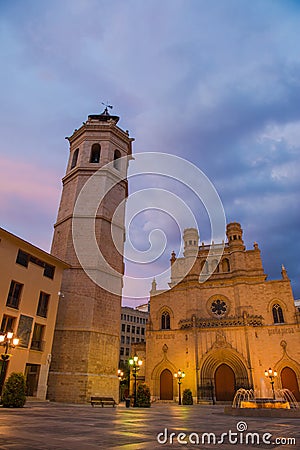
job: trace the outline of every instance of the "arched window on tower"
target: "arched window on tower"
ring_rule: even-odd
[[[274,304],[272,308],[272,309],[274,324],[280,323],[284,323],[284,318],[282,309],[280,305],[278,304]]]
[[[170,314],[166,311],[164,311],[161,316],[161,329],[169,330],[170,328]]]
[[[78,147],[74,152],[73,154],[71,166],[70,168],[73,169],[77,164],[78,157],[79,151]]]
[[[114,160],[113,165],[115,169],[120,170],[120,161],[119,159],[121,158],[121,154],[119,150],[115,150],[114,155]]]
[[[99,163],[100,159],[100,152],[101,148],[99,144],[97,143],[96,143],[92,145],[91,150],[90,159],[90,163]]]

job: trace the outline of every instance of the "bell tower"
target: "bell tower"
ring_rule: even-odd
[[[116,125],[120,117],[110,115],[106,106],[102,114],[89,115],[87,121],[69,137],[70,155],[65,176],[62,181],[63,186],[57,221],[55,225],[52,246],[52,254],[68,263],[71,267],[64,272],[61,289],[52,353],[52,359],[49,376],[48,398],[54,401],[84,403],[89,400],[91,395],[110,396],[118,401],[119,381],[117,375],[119,356],[119,343],[122,282],[124,267],[122,250],[125,238],[124,219],[122,213],[116,220],[114,214],[119,205],[124,204],[128,193],[127,178],[127,167],[132,152],[131,148],[133,139],[129,137],[128,131],[124,131]],[[96,258],[90,258],[88,270],[97,274],[96,279],[89,276],[76,251],[73,231],[76,203],[82,190],[95,174],[100,172],[101,182],[109,187],[108,192],[102,199],[95,183],[89,197],[99,196],[98,208],[93,219],[94,241],[89,234],[86,227],[82,227],[80,238],[86,248],[91,250],[93,242],[97,244],[106,262],[113,270],[116,289],[106,289],[100,280],[107,278],[107,268]],[[117,239],[118,248],[114,245]]]

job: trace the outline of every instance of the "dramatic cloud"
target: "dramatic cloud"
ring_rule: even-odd
[[[71,134],[90,113],[100,112],[101,102],[107,100],[114,105],[114,113],[121,116],[119,125],[135,137],[134,151],[166,152],[186,158],[202,169],[215,185],[224,205],[227,221],[239,221],[243,225],[245,242],[250,249],[256,240],[262,250],[265,271],[271,279],[280,277],[280,266],[283,262],[291,279],[296,299],[300,297],[300,266],[299,262],[300,222],[299,204],[300,192],[300,48],[299,33],[300,3],[290,0],[278,2],[272,0],[244,2],[239,1],[171,0],[128,1],[74,0],[44,2],[15,0],[1,3],[0,10],[1,94],[0,199],[1,226],[49,250],[60,192],[60,179],[64,173],[68,156],[68,147],[64,137]],[[150,227],[156,224],[170,228],[168,219],[146,213],[134,222],[134,238],[139,248],[147,248]],[[208,223],[193,196],[185,193],[189,205],[196,208],[195,214],[199,222],[201,239],[209,240]],[[146,180],[131,181],[130,192],[145,186]],[[179,237],[176,226],[170,232],[170,249]],[[163,266],[168,262],[169,254],[160,262]],[[129,273],[135,267],[128,266]]]

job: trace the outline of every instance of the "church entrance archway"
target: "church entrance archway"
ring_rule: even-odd
[[[161,372],[160,379],[160,400],[173,400],[173,377],[171,371],[167,369],[166,369]]]
[[[232,369],[226,364],[221,364],[216,370],[214,375],[215,385],[215,393],[217,401],[232,401],[235,394],[235,375]]]
[[[281,372],[281,378],[282,388],[284,388],[288,389],[293,393],[299,403],[300,399],[300,396],[299,387],[296,374],[290,367],[284,367],[282,371]]]

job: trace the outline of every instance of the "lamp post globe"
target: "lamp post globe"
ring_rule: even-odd
[[[276,397],[275,395],[275,391],[274,386],[275,379],[277,376],[277,371],[272,369],[272,368],[267,369],[269,370],[265,370],[265,375],[268,379],[269,378],[272,390],[273,398],[274,401]]]
[[[9,353],[9,350],[15,348],[19,343],[19,338],[15,337],[14,336],[13,332],[9,331],[5,333],[0,335],[0,345],[4,347],[4,353],[1,353],[1,361],[0,382],[0,396],[2,393],[2,391],[6,376],[9,360],[11,356]]]
[[[179,369],[174,375],[174,376],[178,381],[178,393],[179,399],[178,404],[180,405],[182,404],[181,399],[181,386],[182,380],[185,376],[185,373],[183,372]]]
[[[136,353],[134,356],[129,359],[129,365],[132,369],[134,380],[134,402],[133,406],[136,407],[137,405],[137,372],[139,371],[142,364],[142,359],[141,361]]]

